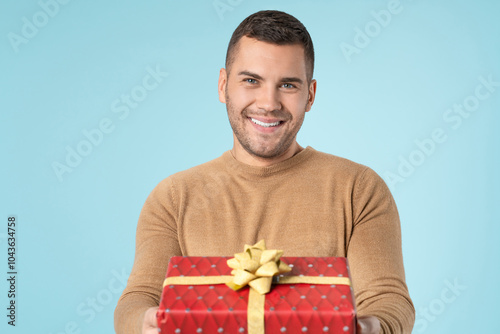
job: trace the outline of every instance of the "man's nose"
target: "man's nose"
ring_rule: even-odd
[[[266,86],[268,87],[262,87],[259,91],[258,96],[257,94],[256,104],[259,109],[266,111],[280,110],[282,108],[281,103],[281,99],[279,91],[276,87]]]

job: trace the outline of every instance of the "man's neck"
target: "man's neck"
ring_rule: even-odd
[[[266,167],[271,166],[288,159],[292,157],[304,149],[295,141],[284,153],[278,156],[270,158],[264,158],[256,156],[246,151],[239,143],[235,143],[231,152],[234,158],[240,162],[248,165],[260,167]]]

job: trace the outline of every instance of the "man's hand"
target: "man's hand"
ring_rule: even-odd
[[[360,334],[379,334],[381,328],[379,319],[373,316],[360,316],[357,320],[357,333]]]
[[[142,330],[142,334],[158,334],[158,332],[156,314],[159,307],[152,307],[148,309],[147,309],[145,313],[143,323]]]

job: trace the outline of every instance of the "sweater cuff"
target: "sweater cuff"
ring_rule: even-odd
[[[142,334],[142,328],[145,312],[151,307],[158,307],[155,304],[138,296],[129,296],[121,301],[120,300],[115,310],[114,319],[114,325],[116,334]]]
[[[369,316],[374,316],[379,319],[381,327],[380,334],[411,334],[415,319],[415,314],[413,306],[414,305],[408,304],[404,306],[400,305],[395,305],[389,304],[381,305],[375,310],[365,309],[362,313],[358,313],[358,316],[364,315]]]

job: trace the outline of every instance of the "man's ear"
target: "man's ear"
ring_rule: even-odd
[[[220,70],[218,82],[218,87],[219,101],[223,103],[226,103],[225,93],[227,81],[227,72],[225,68],[221,68]]]
[[[314,102],[315,98],[317,83],[315,79],[312,79],[312,80],[309,86],[309,91],[308,102],[306,106],[306,112],[308,112],[311,108]]]

